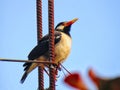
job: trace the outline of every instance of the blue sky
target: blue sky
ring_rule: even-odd
[[[63,65],[70,71],[73,72],[77,71],[77,72],[81,73],[85,81],[90,88],[91,90],[95,90],[95,88],[91,81],[88,77],[87,72],[88,68],[92,67],[99,74],[97,75],[108,77],[113,77],[120,76],[120,70],[119,72],[120,64],[120,1],[118,0],[55,0],[55,26],[58,22],[70,20],[76,17],[80,19],[72,26],[71,31],[72,38],[73,40],[72,49],[71,53],[69,57]],[[27,55],[36,44],[37,43],[36,34],[36,4],[35,0],[0,0],[0,53],[0,57],[5,58],[23,59],[27,59]],[[36,90],[37,88],[37,69],[36,69],[29,75],[24,84],[20,84],[19,82],[21,77],[23,73],[23,69],[22,64],[24,63],[16,63],[0,62],[0,90]],[[48,25],[47,4],[47,0],[43,0],[43,34],[45,35],[48,31]],[[63,78],[64,76],[62,72],[59,72],[60,78],[58,78],[56,89],[59,90],[73,90],[75,89],[69,87],[63,83]],[[48,77],[45,73],[45,87],[48,87]]]

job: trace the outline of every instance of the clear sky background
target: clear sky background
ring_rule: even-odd
[[[92,67],[97,73],[98,75],[108,77],[113,77],[120,76],[120,0],[55,0],[55,25],[62,21],[67,21],[77,17],[79,20],[74,24],[73,25],[71,29],[71,33],[73,41],[71,54],[67,60],[63,65],[71,72],[75,72],[76,71],[80,73],[91,90],[95,90],[95,87],[89,78],[87,74],[88,68]],[[36,1],[34,0],[0,0],[0,57],[5,58],[23,59],[27,59],[27,56],[31,50],[36,44],[37,43],[36,30]],[[23,63],[16,63],[0,62],[0,90],[37,90],[38,85],[37,81],[37,69],[36,69],[29,75],[24,84],[20,84],[19,81],[23,74],[23,66],[22,68]],[[48,27],[47,2],[49,0],[43,0],[43,30],[44,30],[43,34],[45,35],[48,31]],[[59,72],[59,76],[57,83],[56,90],[73,90],[75,89],[71,88],[65,84],[64,84],[63,80],[64,76],[62,72]],[[45,87],[48,87],[48,77],[45,73]]]

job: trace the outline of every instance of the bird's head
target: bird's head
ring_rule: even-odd
[[[55,28],[56,31],[60,31],[65,33],[69,35],[70,35],[69,31],[70,32],[71,25],[79,19],[77,18],[73,18],[75,19],[65,22],[60,22]]]

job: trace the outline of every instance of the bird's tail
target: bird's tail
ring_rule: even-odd
[[[25,70],[24,68],[25,72],[22,77],[20,81],[21,83],[25,83],[24,82],[30,72],[38,66],[38,64],[34,63],[31,64],[26,67],[25,66]]]
[[[20,83],[24,83],[25,80],[28,75],[28,74],[29,73],[25,72],[22,77],[20,81]]]

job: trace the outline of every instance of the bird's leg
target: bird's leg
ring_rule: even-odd
[[[69,74],[71,74],[70,70],[69,72],[60,62],[61,69],[62,68]]]
[[[55,64],[56,70],[56,75],[58,75],[58,70],[61,71],[61,63],[57,62],[59,63],[56,65]]]
[[[62,63],[58,62],[57,68],[60,72],[61,70],[61,64]]]
[[[49,77],[50,75],[46,69],[44,67],[44,70]]]

